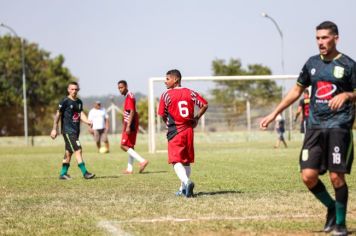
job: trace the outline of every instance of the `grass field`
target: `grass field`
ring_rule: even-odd
[[[95,173],[97,177],[92,180],[84,180],[73,158],[69,172],[74,179],[67,181],[58,180],[63,152],[61,137],[53,143],[46,137],[36,147],[23,147],[12,143],[7,139],[0,139],[1,146],[0,159],[0,235],[325,235],[321,232],[324,222],[325,210],[306,189],[300,180],[298,169],[298,157],[301,140],[290,141],[288,149],[272,149],[275,136],[271,134],[264,142],[246,142],[240,141],[225,143],[217,140],[206,143],[204,136],[196,139],[196,162],[193,166],[192,179],[196,184],[195,197],[191,199],[175,196],[179,183],[171,167],[166,162],[166,153],[147,154],[146,138],[140,139],[136,150],[151,161],[145,173],[127,176],[120,173],[126,167],[127,155],[119,149],[117,140],[111,142],[112,148],[109,154],[98,154],[92,141],[84,138],[84,156],[88,170]],[[355,172],[348,176],[348,183],[350,188],[348,214],[348,229],[354,231],[356,227],[356,199]],[[333,192],[326,177],[322,178],[333,195]]]

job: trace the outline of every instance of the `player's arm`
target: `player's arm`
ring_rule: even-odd
[[[92,120],[91,122],[83,111],[81,111],[81,121],[88,125],[91,129],[92,126]]]
[[[60,111],[58,109],[57,111],[54,118],[53,127],[50,135],[52,139],[55,139],[57,137],[58,133],[58,125],[61,115]]]
[[[202,105],[194,118],[194,122],[193,127],[194,129],[197,125],[199,120],[204,114],[208,108],[208,104],[203,104],[205,105]]]
[[[130,110],[127,123],[125,132],[128,134],[130,134],[131,131],[130,128],[135,114],[135,110]]]
[[[298,121],[297,120],[302,111],[302,106],[299,105],[297,109],[297,110],[294,121]]]
[[[279,104],[272,113],[271,113],[265,117],[264,117],[260,123],[260,128],[265,129],[266,129],[271,122],[275,120],[276,116],[280,113],[290,105],[296,101],[300,96],[304,90],[304,87],[298,84],[296,84],[288,93]]]
[[[328,106],[329,106],[331,110],[337,110],[343,106],[345,102],[349,101],[354,102],[356,101],[356,91],[352,92],[344,92],[339,94],[334,97],[329,101]]]

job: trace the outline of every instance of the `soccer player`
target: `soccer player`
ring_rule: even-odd
[[[301,99],[300,100],[299,104],[295,118],[295,123],[297,120],[299,115],[302,114],[301,124],[300,131],[303,134],[305,134],[306,128],[308,123],[309,115],[309,105],[310,101],[309,94],[309,90],[307,89],[305,89],[303,93],[303,98]]]
[[[123,173],[126,174],[133,174],[133,164],[134,160],[139,161],[139,173],[142,173],[148,164],[149,162],[139,155],[134,149],[136,141],[137,134],[139,127],[139,118],[138,114],[136,110],[136,101],[133,93],[128,90],[128,86],[126,80],[120,80],[118,83],[118,89],[121,95],[125,96],[125,99],[123,109],[124,114],[123,115],[123,128],[121,142],[121,149],[129,154],[128,159],[128,164],[126,168]]]
[[[283,143],[285,148],[287,148],[287,144],[284,137],[285,127],[285,120],[281,114],[279,114],[276,119],[275,122],[275,129],[277,133],[278,137],[277,138],[276,144],[275,144],[274,148],[279,148],[281,142]]]
[[[85,179],[90,179],[94,178],[95,174],[88,172],[85,166],[82,156],[82,149],[81,145],[79,141],[80,127],[80,121],[82,121],[91,127],[92,123],[87,119],[87,117],[83,111],[83,103],[77,96],[79,89],[78,83],[74,82],[70,82],[67,88],[68,96],[63,99],[59,104],[54,120],[53,128],[50,135],[52,139],[56,138],[58,134],[58,123],[61,119],[61,131],[63,135],[65,143],[65,151],[64,158],[62,164],[62,169],[60,173],[59,179],[63,180],[67,180],[71,179],[70,175],[68,174],[68,170],[70,166],[71,157],[74,152],[79,167]]]
[[[101,103],[100,101],[96,101],[93,108],[89,111],[88,118],[93,124],[92,130],[98,151],[100,151],[102,141],[105,145],[105,152],[108,153],[109,151],[109,145],[108,138],[107,134],[109,129],[109,122],[108,115],[105,109],[106,108],[101,107]]]
[[[356,86],[356,63],[349,57],[335,49],[339,39],[338,28],[333,22],[325,21],[316,27],[316,39],[320,54],[310,57],[302,69],[296,84],[271,114],[261,120],[260,126],[263,130],[282,111],[298,99],[304,90],[311,85],[311,90],[309,122],[300,156],[301,177],[304,183],[310,191],[327,209],[327,216],[324,231],[329,232],[333,230],[333,235],[347,235],[346,216],[348,197],[348,187],[344,175],[350,173],[353,160],[353,149],[352,126],[354,122],[355,114]],[[331,197],[323,183],[319,178],[319,174],[324,174],[328,169],[329,177],[335,192],[335,200]]]
[[[208,102],[197,93],[187,88],[181,87],[181,75],[180,71],[174,69],[167,72],[165,84],[168,90],[162,94],[160,99],[158,113],[162,117],[168,128],[167,134],[168,144],[168,163],[173,165],[174,170],[181,182],[181,186],[176,195],[184,195],[187,197],[193,197],[194,183],[190,180],[191,168],[190,164],[194,162],[194,135],[193,130],[197,125],[200,118],[208,108]],[[197,105],[200,109],[194,117],[194,108]]]

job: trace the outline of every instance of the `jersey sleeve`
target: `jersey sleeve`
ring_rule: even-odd
[[[351,81],[352,87],[354,92],[356,92],[356,64],[354,61],[353,66],[351,72]]]
[[[297,84],[303,87],[307,87],[311,85],[311,81],[309,73],[307,68],[307,64],[305,64],[302,69],[297,80]]]
[[[164,117],[166,114],[166,106],[164,97],[166,93],[165,93],[161,95],[159,103],[158,111],[158,115],[162,117]]]
[[[208,102],[198,93],[194,91],[192,91],[192,96],[196,106],[200,107],[199,108],[203,107],[203,106],[208,104]]]
[[[93,119],[92,115],[93,117],[93,109],[91,109],[88,114],[88,120],[92,121]]]
[[[135,105],[135,98],[132,96],[127,96],[126,105],[125,109],[128,110],[134,110],[134,111],[136,110]]]
[[[62,113],[65,111],[67,104],[67,99],[62,99],[59,104],[58,107],[57,111],[58,110],[61,114]]]
[[[108,119],[109,117],[109,116],[105,108],[103,110],[105,119]]]

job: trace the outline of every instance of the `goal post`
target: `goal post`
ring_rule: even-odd
[[[160,96],[154,93],[158,92],[154,90],[155,83],[159,82],[163,84],[166,78],[164,77],[153,77],[149,79],[148,86],[148,149],[149,153],[156,153],[156,117],[157,113],[156,100]],[[250,76],[211,76],[183,77],[183,83],[190,81],[202,81],[200,82],[209,81],[227,81],[250,80],[273,80],[282,81],[295,80],[299,77],[296,75],[252,75]],[[292,130],[292,112],[290,111],[289,120],[290,118],[289,126],[289,130]],[[282,96],[284,96],[283,90],[284,85],[282,85]],[[160,94],[164,92],[163,89]],[[200,90],[196,92],[201,92]],[[246,105],[249,106],[249,103]],[[249,128],[250,130],[250,123]]]

